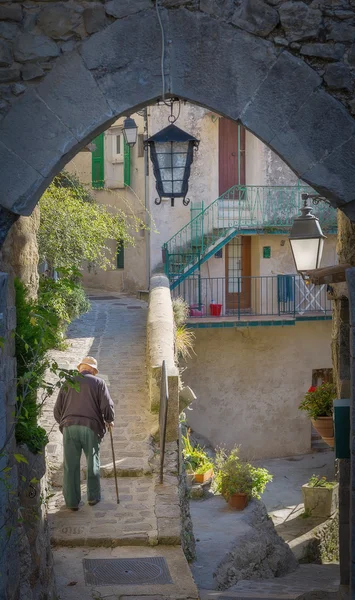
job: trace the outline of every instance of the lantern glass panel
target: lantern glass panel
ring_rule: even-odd
[[[291,246],[292,248],[297,271],[305,271],[315,269],[319,267],[321,261],[324,242],[323,238],[307,238],[305,239],[290,239]]]

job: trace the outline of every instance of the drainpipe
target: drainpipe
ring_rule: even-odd
[[[150,221],[149,190],[149,169],[148,152],[147,148],[144,152],[144,167],[145,189],[144,196],[145,194],[145,223],[147,228],[145,232],[146,242],[146,289],[149,290],[150,282],[150,272],[151,268],[150,251],[150,229],[151,225]],[[147,139],[148,137],[148,111],[147,106],[144,110],[144,138]]]

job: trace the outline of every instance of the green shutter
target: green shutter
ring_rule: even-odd
[[[93,142],[96,146],[96,150],[92,154],[92,187],[97,189],[104,188],[104,133],[102,133],[93,140]]]
[[[119,244],[117,250],[117,268],[120,269],[124,269],[124,246],[121,244]]]
[[[124,141],[124,185],[126,186],[130,186],[131,184],[131,149],[129,145],[127,144],[125,140]]]

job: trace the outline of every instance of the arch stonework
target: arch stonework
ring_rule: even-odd
[[[349,30],[355,22],[355,8],[350,8],[346,18],[326,13],[327,0],[313,2],[311,7],[302,2],[280,2],[278,9],[262,0],[244,0],[238,3],[228,0],[161,0],[160,12],[165,34],[165,83],[167,95],[174,95],[209,108],[241,123],[278,153],[297,175],[327,197],[351,218],[355,218],[355,121],[351,114],[351,95],[353,75],[350,65],[352,46],[350,33],[345,43],[334,42],[334,25],[346,24]],[[115,0],[93,4],[84,0],[68,2],[52,3],[32,2],[32,20],[25,14],[27,5],[20,2],[0,4],[0,16],[7,25],[16,24],[17,36],[9,43],[8,67],[0,71],[19,71],[26,84],[13,84],[5,102],[0,104],[3,114],[0,124],[0,163],[2,167],[2,184],[0,190],[0,225],[4,231],[18,215],[29,215],[53,177],[77,152],[121,115],[130,113],[162,96],[161,57],[161,32],[155,7],[151,0]],[[347,70],[348,80],[330,86],[329,66]],[[315,43],[322,26],[326,28],[325,44]],[[0,42],[0,59],[6,48]],[[310,54],[324,54],[316,59],[306,55]],[[302,24],[296,19],[303,13]]]

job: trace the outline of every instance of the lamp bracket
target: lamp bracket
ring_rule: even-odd
[[[160,205],[162,202],[162,198],[159,198],[159,197],[155,199],[155,203],[156,205]]]
[[[184,206],[188,206],[190,202],[190,199],[188,198],[183,198],[183,204]]]
[[[313,200],[312,201],[312,204],[317,205],[323,202],[329,205],[330,206],[331,204],[329,200],[323,196],[319,194],[314,194],[302,193],[301,197],[304,202],[305,202],[309,199]]]

